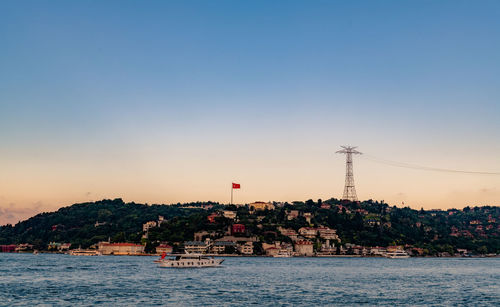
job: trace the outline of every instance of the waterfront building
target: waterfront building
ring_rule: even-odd
[[[233,242],[229,241],[215,241],[211,248],[211,252],[219,254],[224,253],[226,252],[226,248],[233,248],[235,252],[237,248],[237,244]]]
[[[328,238],[324,244],[321,244],[321,246],[320,250],[318,254],[323,255],[332,255],[336,254],[336,249],[335,244],[330,244],[330,240],[329,242]]]
[[[265,251],[267,256],[274,256],[278,254],[280,250],[280,248],[273,246],[266,248]]]
[[[329,240],[335,240],[340,241],[340,239],[336,233],[336,231],[335,229],[331,229],[328,227],[327,227],[322,226],[317,228],[318,233],[321,238]]]
[[[313,245],[311,241],[306,240],[303,240],[295,242],[295,253],[301,256],[313,256],[314,254]]]
[[[10,253],[15,252],[17,246],[15,244],[12,244],[8,245],[0,245],[0,252],[6,253]]]
[[[377,246],[375,247],[371,247],[370,252],[371,255],[378,256],[384,256],[387,252],[386,248],[385,247],[381,247]]]
[[[15,249],[16,252],[21,252],[30,250],[34,250],[33,249],[34,246],[32,244],[24,243],[22,244],[18,244]]]
[[[387,248],[387,252],[389,253],[398,252],[396,251],[401,251],[403,250],[403,246],[388,246]]]
[[[167,244],[161,244],[157,247],[156,248],[156,254],[162,255],[163,253],[170,254],[173,252],[173,247]]]
[[[132,243],[116,243],[102,242],[98,242],[98,251],[103,255],[138,255],[144,253],[144,245]]]
[[[207,240],[203,242],[201,241],[188,241],[184,242],[184,251],[187,253],[206,253],[210,247],[209,240]]]
[[[251,242],[246,242],[243,244],[239,244],[237,249],[238,249],[239,252],[244,255],[252,255],[254,250],[253,249],[253,243]]]
[[[67,251],[71,247],[71,243],[64,243],[50,242],[48,245],[47,249],[49,250],[62,252],[63,251]]]

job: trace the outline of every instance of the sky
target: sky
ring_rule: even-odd
[[[51,211],[74,203],[114,198],[148,204],[205,201],[229,202],[232,181],[242,185],[234,194],[235,203],[342,198],[345,175],[345,156],[335,153],[343,145],[357,146],[364,155],[354,157],[354,173],[358,199],[384,200],[391,205],[428,209],[500,204],[500,175],[463,174],[406,169],[374,162],[370,157],[431,167],[500,173],[500,1],[44,1],[1,1],[0,6],[0,224],[13,223],[44,211]]]

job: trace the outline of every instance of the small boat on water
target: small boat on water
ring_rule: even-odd
[[[165,258],[163,254],[161,259],[155,261],[160,267],[169,268],[190,268],[213,267],[217,267],[221,265],[224,259],[215,259],[214,257],[210,257],[204,256],[200,254],[182,254],[180,255],[176,255],[175,258]]]
[[[281,250],[275,255],[273,255],[273,257],[278,258],[287,258],[291,257],[291,256],[290,252],[289,252],[285,250]]]
[[[403,250],[394,250],[396,251],[387,252],[385,255],[385,257],[393,259],[399,259],[410,258],[409,254],[407,253]]]
[[[82,249],[78,248],[78,249],[71,250],[68,254],[74,256],[99,256],[103,255],[97,250],[91,249]]]

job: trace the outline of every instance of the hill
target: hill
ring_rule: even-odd
[[[243,225],[244,232],[236,235],[257,238],[254,248],[256,254],[264,253],[261,245],[283,242],[293,245],[295,241],[282,230],[287,229],[313,242],[316,251],[326,242],[320,235],[308,237],[301,233],[307,228],[316,229],[323,227],[334,229],[339,240],[333,240],[337,247],[402,245],[414,247],[425,255],[454,254],[459,249],[466,249],[476,254],[500,253],[500,207],[491,206],[443,210],[415,210],[408,207],[400,208],[376,201],[352,202],[341,201],[336,199],[287,203],[270,203],[269,208],[257,210],[250,204],[238,207],[221,205],[217,203],[200,203],[168,205],[149,205],[124,202],[119,199],[72,205],[51,213],[42,213],[15,225],[0,226],[0,244],[14,244],[27,243],[34,244],[36,249],[46,249],[49,242],[69,242],[74,247],[87,247],[101,241],[146,243],[146,251],[153,251],[158,244],[165,243],[174,246],[174,250],[179,250],[185,241],[193,241],[195,233],[203,233],[213,241],[232,234],[232,226],[236,224]],[[165,219],[160,226],[154,225],[147,233],[143,232],[143,224],[149,221],[157,221],[160,215]]]
[[[0,244],[14,244],[27,243],[34,244],[36,249],[45,249],[49,242],[70,242],[74,246],[88,247],[92,244],[110,239],[116,241],[140,242],[143,223],[152,220],[156,220],[160,215],[167,219],[189,215],[202,209],[187,209],[180,205],[150,205],[131,203],[125,203],[121,198],[112,200],[103,200],[95,202],[83,203],[61,208],[55,212],[42,213],[14,225],[0,226]]]

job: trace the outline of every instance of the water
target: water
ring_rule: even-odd
[[[146,305],[205,306],[233,306],[252,305],[267,306],[382,305],[485,306],[500,306],[500,258],[467,259],[423,258],[399,259],[365,258],[226,258],[223,267],[196,269],[160,269],[153,262],[156,257],[129,257],[123,256],[81,257],[61,255],[0,254],[0,305],[9,306],[24,305]]]

